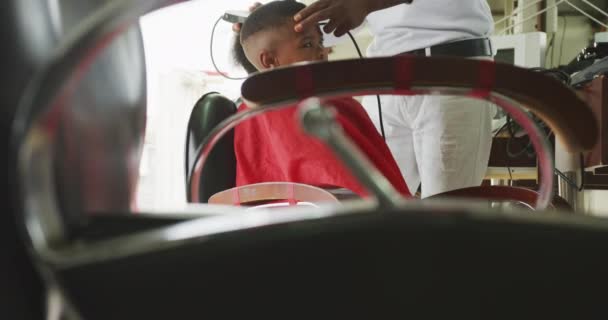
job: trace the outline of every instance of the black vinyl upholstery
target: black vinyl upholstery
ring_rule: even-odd
[[[185,150],[185,162],[187,193],[188,202],[192,200],[190,190],[192,169],[197,159],[197,152],[207,135],[221,122],[236,112],[236,106],[234,102],[227,98],[215,92],[206,94],[200,98],[193,109],[189,120],[187,134]],[[210,197],[216,193],[234,187],[236,182],[236,160],[233,143],[234,137],[234,131],[232,131],[222,138],[222,139],[211,152],[202,171],[199,189],[199,198],[203,202],[207,202]]]
[[[146,78],[142,36],[137,25],[123,34],[102,51],[79,82],[69,101],[70,112],[65,114],[62,120],[55,162],[57,174],[58,197],[68,225],[76,225],[88,216],[82,212],[129,212],[131,208],[132,191],[138,175],[137,164],[132,161],[139,157],[143,143],[146,121]]]
[[[481,215],[474,216],[458,209],[436,214],[411,209],[407,212],[361,212],[350,215],[237,231],[199,239],[179,247],[89,266],[65,269],[59,273],[67,293],[79,307],[86,319],[224,319],[261,317],[267,319],[400,319],[417,318],[516,319],[585,318],[605,311],[602,291],[608,284],[608,259],[604,254],[608,240],[605,220],[582,217],[585,223],[546,223],[508,217]]]
[[[86,211],[114,210],[128,213],[132,183],[128,181],[131,177],[133,156],[141,146],[145,123],[145,62],[140,31],[137,24],[120,36],[89,65],[83,65],[81,78],[62,102],[63,110],[53,162],[58,193],[62,213],[69,225],[86,224]],[[45,299],[45,286],[28,252],[29,243],[23,228],[23,209],[17,181],[17,154],[12,151],[14,147],[13,122],[19,103],[35,73],[47,63],[66,35],[106,1],[78,0],[47,1],[31,0],[7,0],[0,3],[0,23],[2,27],[3,61],[0,128],[2,168],[0,178],[4,185],[1,199],[0,232],[0,319],[44,319]],[[24,119],[38,113],[44,105],[36,105]],[[108,179],[118,176],[121,181]]]
[[[136,24],[120,35],[99,52],[98,56],[88,66],[84,64],[86,71],[76,83],[66,102],[69,108],[62,118],[55,162],[57,174],[58,197],[68,225],[75,226],[81,224],[83,219],[87,219],[90,212],[130,212],[134,186],[138,175],[137,163],[133,163],[133,159],[138,159],[142,149],[146,123],[146,76],[143,40],[140,27]],[[83,13],[93,12],[106,1],[62,0],[62,27],[67,30],[74,28],[81,22]]]
[[[0,2],[0,41],[3,45],[1,52],[3,70],[0,74],[2,86],[0,93],[0,180],[1,186],[0,198],[0,319],[43,319],[44,305],[44,286],[28,254],[22,231],[19,227],[17,214],[20,210],[20,204],[16,201],[17,189],[14,178],[15,169],[10,167],[15,155],[10,152],[10,137],[13,120],[20,98],[34,71],[41,66],[55,47],[59,35],[52,22],[49,13],[47,1],[29,0],[5,0]]]

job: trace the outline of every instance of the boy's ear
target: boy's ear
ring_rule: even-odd
[[[276,56],[273,52],[267,50],[263,50],[260,54],[259,58],[262,66],[266,69],[270,69],[273,68],[278,67],[278,62]]]

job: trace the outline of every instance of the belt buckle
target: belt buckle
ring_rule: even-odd
[[[424,53],[425,57],[431,57],[431,47],[428,47],[424,48]]]

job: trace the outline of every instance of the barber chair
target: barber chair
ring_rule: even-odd
[[[34,263],[38,260],[29,254],[34,244],[24,231],[28,202],[23,200],[26,184],[18,180],[20,170],[44,173],[45,177],[29,181],[30,185],[44,190],[47,195],[57,200],[57,207],[51,206],[37,212],[44,215],[48,209],[61,214],[46,221],[45,237],[53,233],[56,243],[83,236],[82,229],[89,236],[94,237],[101,232],[111,234],[147,226],[149,220],[144,218],[130,224],[121,221],[130,219],[129,211],[131,203],[130,190],[134,187],[133,170],[136,165],[145,123],[145,74],[143,50],[140,32],[136,25],[126,29],[102,52],[86,47],[97,58],[79,60],[80,73],[74,74],[70,82],[57,82],[42,75],[50,75],[60,59],[68,60],[74,52],[71,41],[78,26],[92,20],[95,13],[111,1],[66,0],[58,1],[7,0],[1,3],[2,42],[7,44],[3,50],[4,69],[3,76],[1,131],[4,169],[0,176],[5,184],[2,195],[3,212],[0,219],[0,319],[45,319],[55,308],[53,293],[58,288],[55,278],[46,276],[47,270]],[[34,126],[31,143],[35,144],[35,154],[29,154],[39,162],[27,168],[18,165],[21,149],[14,148],[24,141],[22,134]],[[55,99],[53,107],[46,109],[33,98]],[[35,123],[38,118],[45,118],[45,124]],[[41,94],[35,98],[33,92]],[[104,214],[96,218],[95,213]]]
[[[219,124],[230,116],[236,113],[237,108],[234,102],[227,98],[217,93],[212,92],[206,94],[197,101],[191,113],[188,124],[185,152],[185,164],[186,190],[190,189],[190,178],[192,170],[198,154],[198,149],[202,144],[207,135]],[[236,177],[236,161],[233,144],[234,132],[230,131],[218,144],[209,156],[209,160],[210,164],[202,171],[202,183],[199,189],[199,198],[202,202],[206,203],[213,194],[235,187]],[[188,192],[188,201],[191,201],[191,196]]]
[[[17,218],[16,193],[13,177],[9,176],[10,148],[10,130],[15,111],[22,92],[34,71],[42,65],[55,47],[55,40],[60,36],[53,26],[46,3],[38,1],[7,0],[0,3],[1,42],[5,44],[2,52],[3,70],[1,74],[3,87],[0,91],[1,106],[0,129],[1,166],[0,175],[2,190],[0,197],[1,212],[0,217],[0,284],[0,319],[42,319],[44,312],[44,287],[40,275],[36,272],[33,262],[27,253]]]
[[[289,200],[280,196],[285,195],[296,184],[276,184],[272,189],[268,189],[268,184],[254,185],[235,188],[235,179],[236,161],[233,148],[234,131],[231,130],[223,136],[206,157],[205,164],[197,184],[193,183],[194,164],[200,162],[202,154],[201,148],[207,136],[220,124],[236,112],[236,107],[233,102],[217,93],[210,93],[204,95],[195,105],[190,117],[186,141],[185,168],[187,198],[189,202],[207,203],[211,198],[215,199],[214,203],[241,205],[245,205],[245,202],[233,199],[237,194],[246,194],[247,203],[262,203],[269,201]],[[432,199],[448,198],[470,198],[495,202],[510,202],[517,203],[533,209],[539,198],[539,192],[528,188],[497,186],[480,186],[460,189],[447,192],[433,196]],[[548,208],[572,212],[573,208],[561,197],[554,195],[549,204]],[[329,190],[341,200],[358,199],[356,195],[339,190]],[[317,199],[316,195],[303,200]],[[272,83],[276,87],[279,83]]]
[[[41,69],[45,68],[52,57],[61,54],[70,32],[100,6],[105,1],[75,0],[49,1],[20,0],[5,0],[0,5],[0,24],[2,28],[3,57],[2,88],[1,92],[2,114],[0,118],[2,167],[0,178],[4,185],[1,199],[2,211],[0,219],[0,313],[2,319],[44,319],[46,292],[53,286],[50,282],[44,285],[27,252],[28,245],[23,241],[22,218],[17,214],[25,209],[25,203],[16,200],[20,197],[16,182],[15,154],[11,152],[11,127],[25,125],[26,118],[42,111],[35,108],[30,109],[27,116],[17,117],[20,123],[14,124],[15,113],[24,111],[17,108],[28,98],[26,92],[35,85],[36,75]],[[70,97],[72,103],[88,104],[89,109],[75,111],[72,116],[85,118],[89,122],[92,115],[90,110],[111,104],[121,109],[143,104],[143,56],[141,52],[126,50],[134,45],[139,46],[140,42],[137,28],[121,35],[110,51],[106,53],[92,66],[95,70],[80,80],[76,89],[78,93]],[[65,199],[70,197],[81,200],[80,185],[83,181],[75,181],[65,176],[56,180],[59,192],[52,195]],[[131,112],[129,121],[138,118],[131,130],[142,130],[144,110],[140,108],[136,113]],[[77,201],[63,201],[62,212],[71,217]],[[64,174],[66,169],[79,170],[69,167],[68,162],[56,160],[57,174]],[[99,85],[100,77],[116,77],[115,86],[105,87]],[[137,62],[129,71],[133,71],[134,77],[124,71],[124,62]],[[59,146],[67,136],[61,136],[58,140],[57,151],[66,151],[67,145]],[[136,54],[129,59],[116,56],[127,52]],[[65,123],[58,123],[64,133],[76,133],[66,131]],[[113,96],[104,96],[102,92],[112,91]],[[71,125],[85,127],[84,121]],[[94,143],[94,141],[79,141],[80,144]],[[116,192],[122,191],[121,186],[117,186]]]
[[[247,211],[234,206],[198,206],[199,218],[181,218],[181,212],[166,212],[174,216],[127,215],[143,136],[143,65],[133,61],[142,55],[138,37],[124,39],[124,26],[135,22],[138,16],[176,1],[123,0],[104,3],[91,20],[81,26],[38,71],[19,108],[13,129],[12,183],[17,184],[17,223],[22,226],[30,256],[45,283],[57,286],[70,319],[184,319],[250,317],[402,318],[411,315],[497,318],[571,316],[582,317],[604,311],[602,296],[595,292],[608,286],[604,254],[608,241],[608,221],[587,216],[521,212],[502,212],[460,203],[401,203],[380,185],[373,193],[386,199],[380,207],[371,201],[342,206]],[[242,94],[250,101],[275,107],[313,96],[336,95],[347,86],[349,91],[384,92],[444,89],[457,86],[459,91],[480,88],[478,79],[488,75],[480,71],[494,64],[465,60],[394,57],[316,64],[287,68],[254,76],[244,84]],[[480,94],[497,99],[506,97],[526,104],[562,136],[573,152],[592,148],[596,136],[593,115],[561,84],[511,66],[495,65],[496,82],[484,82]],[[216,136],[230,132],[229,120],[215,128],[200,149],[202,157],[194,165],[192,182],[200,182],[202,167]],[[315,85],[294,86],[293,77],[315,79]],[[107,78],[99,63],[108,68],[118,65],[116,77]],[[122,75],[123,63],[136,68]],[[343,139],[332,140],[341,151]],[[355,160],[349,166],[366,167]],[[248,116],[242,111],[231,119]],[[96,86],[85,86],[89,78]],[[365,182],[374,188],[375,179]],[[94,160],[85,155],[94,151]],[[348,161],[349,153],[340,153]]]
[[[339,194],[340,190],[331,190],[335,194],[316,188],[286,183],[274,183],[270,184],[264,183],[235,189],[236,175],[236,159],[234,149],[234,131],[230,130],[217,144],[210,153],[206,161],[207,165],[202,169],[198,192],[198,201],[202,203],[229,204],[235,204],[232,198],[237,193],[242,194],[239,198],[239,205],[249,203],[260,203],[266,201],[274,201],[281,200],[282,195],[286,195],[293,189],[302,190],[302,198],[296,199],[303,202],[328,200],[332,202],[336,199],[336,194],[341,199],[355,198],[349,194],[345,195]],[[215,91],[204,95],[197,101],[191,113],[188,123],[185,150],[185,164],[186,190],[192,190],[192,176],[194,165],[200,158],[200,149],[208,135],[220,124],[236,113],[237,109],[236,103]],[[192,193],[187,192],[187,201],[192,202]],[[247,199],[255,194],[257,196],[248,201]],[[262,199],[265,195],[269,196]]]

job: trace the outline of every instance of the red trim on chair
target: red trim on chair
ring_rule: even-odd
[[[395,82],[394,88],[397,90],[410,90],[414,76],[415,66],[413,57],[409,56],[402,56],[394,60],[394,84]]]
[[[236,206],[240,206],[241,204],[240,195],[239,190],[235,188],[232,193],[233,199],[233,204]]]
[[[290,206],[292,206],[297,205],[297,201],[295,199],[295,188],[293,184],[290,184],[288,188],[288,201]]]
[[[477,88],[471,91],[470,96],[482,99],[488,98],[495,86],[496,72],[496,64],[492,61],[480,61],[478,65],[479,66],[478,71],[478,79]]]
[[[295,69],[295,87],[297,95],[301,99],[305,99],[311,97],[315,95],[314,84],[314,80],[312,68],[310,66],[306,66],[306,67]]]

